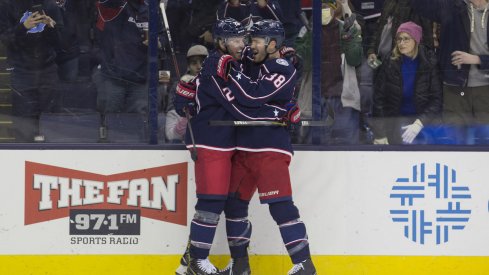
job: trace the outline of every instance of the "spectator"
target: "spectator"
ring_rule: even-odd
[[[250,24],[251,20],[257,21],[257,18],[266,19],[271,19],[279,21],[283,20],[282,12],[280,4],[275,0],[252,0],[245,2],[238,0],[228,0],[220,4],[218,11],[218,19],[228,18],[232,18],[240,22],[245,26]]]
[[[322,54],[321,69],[321,119],[325,120],[332,110],[335,114],[335,123],[330,127],[326,127],[321,136],[321,144],[357,144],[359,140],[359,111],[351,107],[344,106],[346,102],[343,96],[344,95],[354,92],[355,87],[344,85],[351,82],[345,81],[342,71],[342,56],[344,55],[343,67],[350,66],[354,67],[360,65],[363,53],[362,48],[360,30],[351,22],[348,27],[343,21],[338,20],[342,15],[344,6],[348,5],[346,1],[337,1],[327,0],[323,0],[322,30],[322,38],[321,45],[323,50]]]
[[[382,8],[384,4],[384,0],[351,0],[351,2],[357,15],[358,15],[362,31],[362,35],[364,48],[364,52],[367,53],[369,47],[372,39],[376,33],[377,23],[381,15]]]
[[[59,8],[54,0],[18,0],[14,1],[8,0],[1,0],[0,5],[0,39],[7,49],[8,62],[11,67],[12,108],[14,127],[14,134],[17,142],[32,142],[39,133],[39,116],[41,112],[54,112],[59,105],[59,96],[55,88],[58,81],[55,50],[60,47],[59,33],[63,26],[63,22]],[[42,5],[34,9],[35,5]]]
[[[303,24],[300,18],[301,11],[302,13],[300,0],[277,0],[282,10],[283,17],[280,21],[283,23],[285,30],[285,35],[286,39],[285,42],[285,46],[291,47],[295,47],[295,41]]]
[[[433,27],[431,21],[423,18],[412,9],[410,5],[410,0],[385,0],[381,15],[378,21],[378,25],[369,48],[368,51],[368,58],[371,63],[378,59],[383,60],[388,59],[391,52],[395,45],[395,41],[396,31],[402,22],[403,23],[409,21],[414,22],[422,27],[423,31],[423,39],[422,44],[431,49],[433,49]]]
[[[216,12],[222,0],[192,0],[190,6],[190,20],[183,36],[185,40],[188,45],[195,44],[201,44],[207,46],[212,47],[214,41],[213,40],[211,31],[213,24],[217,21]]]
[[[299,82],[299,86],[296,91],[297,100],[301,111],[301,119],[309,120],[313,120],[312,111],[312,80],[313,76],[312,63],[312,39],[313,33],[305,28],[305,30],[300,33],[295,42],[295,47],[298,56],[302,57],[302,75],[298,82]],[[307,133],[308,135],[307,127],[296,127],[291,133],[292,143],[306,143]]]
[[[83,1],[69,0],[62,0],[64,1],[57,0],[57,2],[63,15],[64,27],[61,33],[61,46],[58,51],[57,54],[56,62],[58,66],[58,75],[61,80],[68,81],[73,81],[77,79],[79,62],[80,48],[78,40],[77,25],[77,15],[80,10],[77,4]]]
[[[114,113],[118,112],[137,113],[146,113],[148,109],[148,87],[147,83],[148,69],[147,45],[148,17],[148,6],[145,1],[133,0],[108,0],[98,2],[99,15],[97,23],[98,38],[101,52],[101,64],[93,77],[98,90],[97,105],[102,113]]]
[[[188,26],[188,25],[183,22],[187,22],[190,20],[190,16],[191,8],[190,10],[191,1],[187,0],[169,0],[165,1],[161,0],[161,2],[167,2],[165,6],[167,18],[169,25],[170,30],[175,53],[185,55],[186,51],[189,47],[184,40],[184,34]]]
[[[445,1],[435,0],[429,1],[411,0],[414,9],[422,15],[441,24],[439,56],[443,84],[443,119],[453,131],[453,135],[456,143],[482,143],[487,144],[489,140],[489,80],[488,75],[489,65],[488,32],[489,27],[488,12],[488,0],[461,0]],[[471,131],[474,136],[475,140],[468,140],[467,136]]]
[[[400,25],[397,31],[396,39],[396,46],[392,52],[391,58],[385,60],[377,79],[374,96],[374,115],[377,119],[374,128],[375,139],[374,144],[404,144],[433,142],[426,127],[436,118],[440,115],[442,100],[441,83],[434,53],[421,46],[422,28],[413,22],[407,22]]]
[[[166,118],[165,132],[167,140],[171,142],[183,142],[185,133],[187,126],[187,119],[178,115],[173,104],[177,83],[175,83],[171,89],[170,96],[168,103]],[[190,48],[187,53],[187,59],[188,69],[185,75],[182,76],[180,80],[188,83],[199,73],[202,67],[203,60],[208,56],[208,49],[201,45],[195,45]]]
[[[360,144],[371,144],[373,135],[370,127],[368,124],[368,117],[372,115],[373,85],[374,71],[368,64],[366,57],[362,59],[362,65],[357,68],[357,74],[359,87],[361,98],[360,132]],[[362,30],[363,48],[364,54],[367,54],[369,48],[373,38],[375,35],[379,18],[380,18],[384,0],[350,0],[354,8]]]

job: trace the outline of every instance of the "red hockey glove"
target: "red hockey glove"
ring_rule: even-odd
[[[196,88],[196,84],[193,82],[188,82],[181,81],[177,84],[176,91],[174,101],[174,106],[176,111],[180,116],[185,117],[185,113],[188,112],[193,117],[196,113],[195,102]]]
[[[288,103],[287,103],[285,107],[287,111],[287,112],[282,119],[286,122],[293,124],[296,124],[300,122],[300,118],[301,112],[299,106],[296,101],[292,101]]]
[[[290,57],[295,55],[296,54],[296,50],[294,48],[290,47],[282,47],[279,51],[281,58],[285,58],[286,59]]]
[[[282,121],[286,123],[287,127],[287,129],[291,132],[295,132],[296,128],[300,121],[300,109],[296,101],[293,100],[291,101],[285,105],[285,107],[287,111],[282,118]]]
[[[303,61],[301,57],[297,54],[295,49],[291,47],[282,47],[279,52],[281,57],[282,58],[286,60],[295,67],[297,71],[301,74],[303,69]]]
[[[219,60],[217,67],[217,75],[221,78],[226,81],[228,80],[228,75],[233,64],[234,60],[234,58],[230,55],[222,55]]]
[[[196,90],[196,85],[193,81],[189,82],[179,81],[176,88],[176,94],[178,95],[186,98],[192,100],[195,98]]]

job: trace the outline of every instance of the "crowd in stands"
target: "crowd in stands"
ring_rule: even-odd
[[[172,104],[176,83],[181,80],[190,81],[199,71],[213,43],[211,29],[217,18],[232,17],[248,27],[261,18],[278,20],[283,23],[286,33],[285,45],[294,48],[301,59],[300,80],[297,86],[297,97],[304,120],[325,120],[334,116],[334,124],[323,127],[295,127],[291,135],[294,143],[312,144],[314,132],[319,133],[320,144],[335,145],[382,144],[489,144],[489,89],[488,0],[322,0],[320,75],[320,102],[313,102],[313,68],[312,1],[296,0],[162,0],[166,8],[165,16],[158,10],[159,85],[158,89],[159,143],[182,143],[188,120],[177,115]],[[149,19],[148,0],[0,0],[0,39],[6,50],[12,94],[12,118],[16,142],[50,141],[43,131],[43,114],[72,114],[72,120],[66,123],[75,123],[77,114],[98,113],[100,117],[99,141],[109,141],[109,130],[118,128],[107,123],[114,121],[124,125],[123,115],[137,117],[133,122],[140,125],[127,125],[129,135],[133,126],[147,132],[149,104],[148,95],[148,57]],[[165,30],[164,16],[168,19],[171,43]],[[147,142],[147,135],[139,134],[136,142]],[[119,119],[109,119],[115,113]]]

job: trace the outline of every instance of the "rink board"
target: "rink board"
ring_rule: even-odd
[[[167,274],[173,274],[185,245],[195,202],[195,191],[192,162],[186,151],[118,150],[4,150],[2,161],[2,191],[0,195],[0,274]],[[489,274],[489,268],[489,168],[489,154],[481,152],[296,152],[291,167],[295,202],[307,227],[313,258],[320,274]],[[251,203],[249,218],[254,225],[250,252],[253,275],[285,274],[291,266],[276,226],[269,215],[267,206],[260,205],[255,197]],[[223,227],[219,226],[211,253],[214,264],[222,267],[226,265],[228,251]]]
[[[134,255],[112,256],[105,255],[101,256],[96,255],[70,256],[64,256],[0,256],[0,274],[25,274],[80,275],[85,274],[98,275],[117,274],[140,275],[173,275],[180,256],[152,256]],[[313,256],[319,274],[352,275],[410,275],[414,274],[421,275],[458,275],[462,274],[479,275],[487,275],[489,268],[489,257],[451,257],[433,256],[429,257],[413,256]],[[252,256],[250,260],[253,274],[258,275],[284,275],[290,268],[290,263],[288,257],[282,256]],[[227,264],[227,256],[212,256],[211,261],[221,268]]]

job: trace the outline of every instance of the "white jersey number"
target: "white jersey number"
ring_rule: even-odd
[[[225,94],[226,99],[230,102],[234,100],[235,99],[233,95],[232,94],[231,90],[229,88],[225,87],[224,89],[223,87],[223,91]]]
[[[275,73],[268,76],[265,76],[264,79],[272,82],[275,87],[278,88],[283,85],[283,84],[286,80],[285,76]]]

